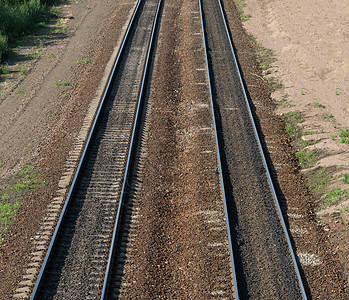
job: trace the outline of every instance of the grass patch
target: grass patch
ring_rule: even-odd
[[[10,73],[9,68],[7,63],[5,64],[4,65],[0,67],[0,74],[6,75]]]
[[[24,75],[26,73],[26,69],[25,68],[21,68],[21,70],[19,72],[20,75]]]
[[[349,174],[347,173],[343,175],[343,181],[342,179],[343,183],[348,184],[349,184]]]
[[[318,196],[321,194],[323,194],[330,183],[333,179],[333,177],[327,169],[323,169],[319,168],[310,176],[308,176],[308,185],[311,190]]]
[[[304,120],[299,112],[300,111],[292,111],[294,112],[289,112],[285,114],[281,117],[282,119],[286,124],[285,128],[288,133],[289,133],[290,137],[294,139],[298,137],[299,137],[302,126],[298,125],[300,123],[304,122]]]
[[[347,128],[343,129],[339,129],[339,134],[341,144],[342,143],[349,144],[349,129]]]
[[[345,191],[340,189],[337,186],[337,188],[331,191],[325,195],[324,196],[322,200],[322,205],[324,205],[320,208],[323,209],[329,207],[341,200],[342,197],[345,193]]]
[[[328,113],[324,115],[324,118],[328,119],[332,119],[335,117],[331,114],[328,114]]]
[[[275,91],[283,88],[283,86],[281,82],[279,81],[274,77],[268,77],[267,79],[269,87],[270,90],[274,92]]]
[[[37,53],[29,53],[31,54],[27,54],[24,56],[24,60],[30,60],[39,59],[40,57],[41,56]]]
[[[84,60],[79,60],[73,63],[76,64],[82,64],[80,63],[89,64],[90,63],[90,59],[82,59]]]
[[[302,167],[303,168],[308,168],[313,167],[318,159],[318,156],[321,151],[321,149],[316,149],[314,150],[309,152],[303,151],[297,152],[296,155],[297,156]]]
[[[244,14],[244,8],[246,5],[245,0],[234,0],[236,7],[239,13],[240,17],[243,22],[246,21],[251,18],[251,15],[249,14]]]
[[[13,203],[3,202],[5,203],[0,203],[0,245],[4,240],[4,236],[7,232],[12,222],[13,217],[15,217],[17,213],[19,208],[19,203],[17,202]]]
[[[4,241],[4,236],[8,230],[12,222],[13,217],[15,217],[18,211],[20,205],[24,196],[30,191],[35,189],[47,183],[40,173],[31,166],[27,166],[21,171],[16,175],[16,178],[13,184],[8,186],[4,186],[0,188],[0,244]]]
[[[55,85],[55,87],[66,86],[70,86],[71,85],[70,82],[64,81],[59,81],[61,82],[56,82]]]
[[[24,35],[29,33],[35,30],[43,20],[43,15],[46,10],[46,2],[50,2],[47,0],[1,0],[0,3],[0,61],[8,52],[10,47],[9,44],[13,42],[17,39]]]
[[[318,104],[317,102],[315,106],[318,108],[322,108],[325,109],[325,106],[318,102]]]
[[[50,31],[53,33],[65,33],[69,32],[69,28],[57,28]]]

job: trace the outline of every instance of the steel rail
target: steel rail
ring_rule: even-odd
[[[159,17],[159,13],[162,2],[162,0],[159,1],[154,19],[150,38],[148,48],[146,59],[143,71],[143,76],[139,92],[137,108],[135,116],[132,134],[126,166],[118,208],[116,217],[115,222],[113,235],[109,255],[107,268],[106,270],[101,299],[105,299],[107,296],[107,292],[111,271],[112,266],[114,259],[115,247],[117,243],[117,237],[120,226],[122,210],[124,203],[127,185],[127,181],[129,176],[129,172],[132,158],[134,153],[134,149],[135,139],[139,122],[139,113],[141,109],[143,102],[144,93],[145,89],[145,84],[149,74],[149,67],[150,57],[152,53],[154,42],[154,38]]]
[[[230,250],[231,264],[232,271],[234,284],[234,288],[235,296],[236,300],[240,300],[239,299],[237,280],[234,257],[232,240],[231,237],[231,233],[229,223],[229,218],[228,209],[225,191],[224,182],[221,159],[218,135],[215,117],[213,97],[210,74],[208,57],[206,44],[205,31],[203,19],[202,5],[201,0],[199,0],[200,14],[201,23],[202,27],[202,32],[204,48],[206,65],[207,73],[207,78],[209,86],[210,98],[211,107],[213,124],[214,128],[216,145],[217,153],[217,158],[219,165],[221,188],[222,192],[226,218],[227,224],[227,230]]]
[[[92,126],[89,135],[82,155],[69,191],[66,201],[64,205],[59,219],[57,223],[55,231],[52,237],[51,242],[46,255],[42,266],[35,285],[30,299],[33,300],[36,298],[39,288],[42,283],[41,281],[46,269],[47,264],[51,256],[52,250],[56,242],[57,237],[59,232],[60,232],[61,224],[65,216],[66,211],[71,199],[72,193],[74,192],[77,180],[80,174],[80,171],[90,144],[93,134],[106,98],[109,92],[109,89],[114,76],[116,70],[119,64],[120,58],[123,53],[125,45],[129,37],[129,32],[133,25],[133,22],[138,11],[140,4],[143,0],[138,0],[138,2],[128,25],[127,31],[126,31],[116,59],[111,73],[110,73],[107,85],[104,91],[103,97],[101,101]]]
[[[221,0],[217,0],[219,4],[223,22],[225,27],[226,32],[229,42],[231,51],[233,55],[235,64],[244,96],[246,104],[253,127],[256,138],[266,171],[268,179],[274,198],[275,204],[276,204],[279,216],[287,242],[292,259],[295,271],[297,275],[299,286],[302,292],[303,299],[307,300],[307,297],[304,286],[298,266],[296,256],[293,249],[292,245],[286,225],[278,199],[273,183],[268,166],[262,145],[259,136],[252,111],[249,103],[244,83],[242,77],[237,59],[230,35],[230,32],[227,23],[224,11],[222,5]]]

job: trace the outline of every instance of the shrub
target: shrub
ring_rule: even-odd
[[[42,18],[41,13],[44,9],[44,5],[42,5],[41,0],[0,0],[0,59],[2,59],[4,54],[8,51],[8,42],[13,41],[24,34],[29,32],[35,28]]]

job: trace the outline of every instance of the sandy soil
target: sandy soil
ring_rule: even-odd
[[[264,72],[266,78],[275,78],[283,84],[283,88],[276,91],[272,94],[274,101],[278,103],[277,113],[281,115],[291,111],[300,111],[303,117],[302,131],[308,133],[301,138],[308,141],[317,140],[316,144],[305,147],[302,151],[309,151],[322,148],[320,156],[314,167],[302,170],[310,180],[314,180],[314,171],[326,168],[334,177],[325,190],[325,194],[337,187],[347,191],[348,185],[342,182],[342,175],[349,171],[349,145],[340,142],[338,135],[338,128],[344,129],[349,127],[349,89],[348,85],[349,75],[349,42],[347,30],[348,26],[349,2],[340,0],[329,1],[273,0],[246,0],[245,15],[251,15],[250,19],[243,23],[248,32],[253,35],[262,46],[271,50],[275,55],[276,60],[269,69]],[[317,212],[320,222],[328,225],[326,229],[332,232],[333,241],[339,251],[342,262],[348,276],[349,247],[348,249],[349,203],[348,196],[344,196],[338,204]]]

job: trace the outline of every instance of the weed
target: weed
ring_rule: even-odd
[[[334,204],[340,200],[342,195],[346,192],[345,191],[340,189],[337,186],[337,188],[333,190],[327,194],[325,196],[322,201],[323,205],[322,209],[323,208],[326,208]]]
[[[241,16],[240,14],[241,19],[243,22],[248,21],[251,17],[251,15],[250,14],[244,15],[246,14],[242,14]]]
[[[337,89],[336,88],[335,95],[337,95],[337,96],[341,94],[339,90]]]
[[[341,138],[340,142],[341,140],[341,143],[349,144],[349,129],[347,128],[345,129],[339,129],[339,137]]]
[[[62,18],[59,18],[56,23],[55,25],[59,27],[63,26],[64,25],[62,21]]]
[[[70,82],[64,81],[59,81],[61,82],[56,82],[55,85],[56,88],[62,86],[69,86],[72,84]]]
[[[309,187],[314,193],[318,195],[324,193],[324,192],[326,188],[333,179],[333,177],[327,169],[317,169],[312,176],[309,177],[309,179],[308,183]]]
[[[343,175],[343,180],[342,181],[347,184],[349,184],[349,174],[347,173]]]
[[[50,31],[53,33],[65,33],[69,32],[69,28],[65,27],[66,28],[57,28]]]
[[[328,113],[324,115],[324,118],[331,119],[332,119],[335,117],[331,114]]]
[[[24,58],[24,60],[31,60],[40,58],[40,55],[37,53],[33,53],[29,54],[26,54]]]
[[[76,64],[82,64],[80,63],[89,64],[90,63],[90,59],[82,59],[84,60],[79,60],[73,63]]]
[[[24,75],[26,73],[26,69],[25,68],[21,68],[20,72],[19,73],[20,75]]]
[[[299,161],[302,167],[305,168],[309,168],[314,166],[318,158],[318,155],[320,151],[321,153],[321,149],[316,149],[314,150],[309,152],[303,151],[297,152],[296,155],[299,159]]]
[[[271,91],[275,91],[281,89],[283,86],[281,82],[277,81],[278,80],[274,77],[271,77],[266,80],[268,80],[269,88]]]
[[[64,98],[68,97],[69,96],[65,93],[63,93],[62,96]]]
[[[13,41],[36,28],[38,23],[42,21],[42,13],[44,12],[45,8],[41,0],[8,0],[4,1],[0,1],[0,59],[2,59],[4,54],[8,53],[9,45],[9,41]]]
[[[318,108],[323,108],[324,110],[325,106],[318,102],[318,104],[317,102],[315,106]]]
[[[287,103],[288,99],[288,95],[286,93],[281,99],[280,101],[276,103],[276,106],[279,107],[285,106],[289,107],[291,106]]]
[[[314,131],[304,131],[303,130],[302,135],[312,135],[318,133]]]
[[[3,242],[4,236],[12,222],[13,217],[16,216],[18,210],[21,202],[22,197],[29,191],[34,189],[46,183],[46,182],[39,173],[31,166],[27,166],[21,171],[17,174],[17,178],[13,185],[1,188],[2,193],[0,196],[0,244]]]
[[[39,45],[40,50],[41,50],[45,47],[44,46],[43,42],[40,42]]]
[[[0,74],[2,74],[6,75],[10,73],[9,68],[7,63],[3,65],[0,69]]]
[[[282,118],[282,119],[286,124],[285,128],[288,133],[289,133],[291,138],[295,138],[299,135],[300,129],[303,127],[296,124],[304,122],[304,120],[299,112],[300,111],[292,111],[294,112],[289,112],[283,115]]]
[[[302,88],[301,93],[301,95],[306,95],[306,93]]]
[[[19,203],[17,202],[15,203],[0,203],[0,243],[2,243],[4,239],[4,236],[7,232],[12,222],[12,218],[16,215],[19,208]]]
[[[301,150],[302,149],[310,145],[310,142],[306,140],[300,139],[301,141],[297,144],[297,148]]]
[[[19,94],[25,93],[24,92],[24,88],[19,88],[18,93]]]
[[[244,12],[244,8],[246,5],[245,0],[235,0],[235,4],[238,11],[241,19],[243,21],[247,21],[250,17],[251,19],[251,15],[245,15]]]

